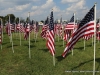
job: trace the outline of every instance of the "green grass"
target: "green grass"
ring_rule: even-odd
[[[18,33],[15,34],[14,32],[13,36],[14,48],[14,53],[12,52],[12,48],[8,35],[4,33],[4,35],[2,47],[4,49],[0,50],[0,75],[92,75],[92,73],[72,73],[68,73],[64,71],[89,71],[93,70],[93,48],[91,39],[88,41],[86,41],[86,48],[84,51],[84,43],[82,39],[79,40],[74,47],[74,54],[72,57],[72,52],[69,52],[66,57],[67,58],[62,58],[61,55],[63,52],[65,47],[63,47],[63,41],[60,39],[59,43],[57,38],[56,37],[55,42],[55,47],[56,51],[55,58],[55,66],[53,66],[53,58],[49,51],[48,50],[46,46],[46,41],[40,37],[40,33],[38,36],[36,43],[35,44],[35,40],[33,35],[31,32],[31,59],[29,59],[28,44],[28,39],[27,41],[23,39],[23,35],[22,38],[22,44],[20,47],[20,41]],[[96,70],[99,71],[100,69],[100,43],[97,42],[96,45]],[[96,73],[96,75],[100,75],[100,73]]]

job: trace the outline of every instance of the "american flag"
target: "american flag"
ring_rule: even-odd
[[[48,16],[45,22],[45,25],[42,26],[41,37],[45,39],[47,39],[47,33],[49,21],[49,20]]]
[[[74,16],[74,13],[70,20],[65,29],[69,30],[73,30],[75,26],[74,21],[75,14]]]
[[[28,40],[27,39],[29,36],[30,30],[30,26],[29,23],[25,29],[24,38],[24,39]]]
[[[63,38],[65,41],[69,39],[71,35],[72,34],[75,27],[74,20],[74,13],[70,20],[68,24],[65,26],[64,33],[64,38]]]
[[[47,37],[46,36],[48,28],[48,25],[43,25],[41,35],[42,38],[46,39]]]
[[[9,37],[11,34],[11,28],[10,23],[7,23],[6,26],[6,31]]]
[[[100,40],[100,26],[99,19],[97,20],[96,31],[97,33],[96,34],[97,40]]]
[[[67,45],[66,46],[66,47],[62,55],[64,58],[66,55],[73,47],[79,39],[85,36],[93,35],[94,33],[94,10],[95,4],[86,15],[80,23],[79,26],[79,28],[75,31],[74,32],[71,37]]]
[[[55,52],[54,37],[54,27],[53,16],[53,12],[52,10],[50,17],[50,21],[48,33],[49,34],[47,38],[47,46],[53,56],[54,56]]]
[[[23,25],[21,24],[17,24],[16,27],[17,30],[21,32],[25,33],[25,29]]]

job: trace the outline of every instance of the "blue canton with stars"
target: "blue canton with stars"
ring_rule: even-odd
[[[50,21],[49,28],[50,32],[52,30],[54,30],[54,26],[53,17],[53,11],[52,11],[50,17]]]
[[[87,23],[94,20],[94,10],[95,4],[86,15],[80,23],[79,25],[79,29],[81,27]]]
[[[74,22],[74,14],[70,20],[70,22]]]

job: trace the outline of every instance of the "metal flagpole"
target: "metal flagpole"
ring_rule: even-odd
[[[84,51],[85,49],[85,38],[84,40]]]
[[[55,54],[53,53],[53,63],[55,67]],[[52,12],[53,12],[53,9],[52,9]],[[50,18],[50,19],[52,19]],[[50,17],[51,17],[51,16]],[[50,21],[49,22],[50,22]],[[53,29],[54,30],[54,29]],[[54,34],[55,35],[55,34]]]
[[[31,58],[30,47],[30,23],[29,25],[29,58]],[[29,21],[30,22],[30,12],[28,13]]]
[[[74,28],[75,26],[75,12],[74,14]],[[72,57],[73,55],[73,48],[72,50]],[[73,29],[73,33],[74,31],[76,29]]]
[[[62,22],[62,14],[61,16],[61,20],[62,32],[63,37],[64,37],[64,26]],[[63,41],[63,48],[64,46],[64,40],[62,37]]]
[[[53,56],[53,64],[55,67],[55,53]]]
[[[20,38],[20,47],[21,45],[21,32],[19,32]],[[21,25],[20,22],[20,17],[19,20],[19,25]]]
[[[9,26],[8,27],[9,29],[8,30],[8,34],[10,35],[9,38],[10,39],[10,43],[11,43],[11,35],[10,35],[11,34],[11,26],[10,26],[10,14],[9,14]],[[9,34],[10,33],[10,34]]]
[[[62,30],[63,28],[63,33],[62,31],[63,34],[63,38],[64,36],[64,24]],[[64,46],[64,38],[63,40],[63,48]]]
[[[93,75],[95,75],[95,56],[96,44],[96,4],[98,3],[95,3],[94,14],[94,58],[93,71]]]
[[[1,22],[2,34],[2,43],[3,41],[3,22],[1,18]]]
[[[99,19],[99,30],[100,32],[100,17]],[[99,42],[99,33],[98,34],[98,44]]]
[[[3,37],[3,30],[2,19],[0,17],[1,21],[1,49],[2,51],[2,47]]]
[[[12,50],[14,54],[13,42],[12,37],[11,28],[11,24],[10,26],[10,35],[11,33],[10,41],[12,44]],[[9,16],[9,25],[10,23],[10,14]]]
[[[38,22],[36,22],[36,26],[35,35],[35,42],[36,44],[38,34],[37,29]]]
[[[93,34],[92,36],[92,47],[93,45]]]

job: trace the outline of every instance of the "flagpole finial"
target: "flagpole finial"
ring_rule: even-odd
[[[76,12],[73,13],[76,14]]]
[[[72,14],[75,15],[75,12]]]
[[[53,12],[53,7],[52,10]]]
[[[96,1],[94,5],[95,5],[96,7],[97,3]]]
[[[97,2],[95,2],[95,4],[96,6]]]

